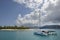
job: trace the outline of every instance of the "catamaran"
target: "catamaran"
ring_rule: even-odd
[[[51,35],[56,35],[58,34],[54,31],[39,31],[41,32],[38,31],[33,33],[36,35],[44,36]]]
[[[36,35],[44,36],[51,35],[56,35],[56,32],[54,31],[47,31],[43,30],[45,31],[38,31],[33,33]],[[39,12],[39,22],[38,26],[41,26],[41,15]],[[38,11],[40,12],[40,10]]]

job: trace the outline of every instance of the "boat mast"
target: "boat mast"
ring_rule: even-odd
[[[36,15],[37,12],[38,14],[38,24],[37,24],[39,28],[41,25],[41,13],[40,9],[36,8],[34,9],[35,11],[34,15]]]
[[[39,28],[41,25],[41,11],[39,9]]]

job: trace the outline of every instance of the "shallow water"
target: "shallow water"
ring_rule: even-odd
[[[50,35],[50,36],[39,36],[39,35],[34,35],[34,32],[39,30],[38,29],[25,29],[25,30],[15,30],[15,31],[0,30],[0,40],[60,40],[60,30],[57,29],[53,29],[53,30],[55,30],[57,34],[57,35]],[[44,30],[47,30],[47,29],[44,29]],[[52,29],[49,29],[49,30],[52,30]],[[39,29],[40,30],[40,29]]]

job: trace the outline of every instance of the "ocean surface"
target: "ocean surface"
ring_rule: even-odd
[[[41,30],[39,29],[27,29],[23,30],[18,30],[12,31],[4,30],[0,30],[0,40],[60,40],[60,30],[58,29],[48,29],[50,30],[55,30],[57,34],[58,35],[54,35],[44,36],[34,35],[34,32],[39,31],[37,30]],[[42,30],[47,30],[47,29],[40,29]]]

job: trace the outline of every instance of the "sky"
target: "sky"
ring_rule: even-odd
[[[60,1],[58,0],[0,0],[0,25],[3,25],[1,26],[6,25],[17,25],[22,26],[20,25],[29,26],[39,26],[43,25],[41,26],[46,25],[60,25]]]
[[[22,16],[30,12],[32,10],[30,8],[26,8],[23,3],[23,5],[17,3],[12,0],[0,0],[0,25],[4,26],[5,25],[16,25],[16,20],[19,14],[23,15]],[[29,10],[29,11],[28,12],[28,10]]]

